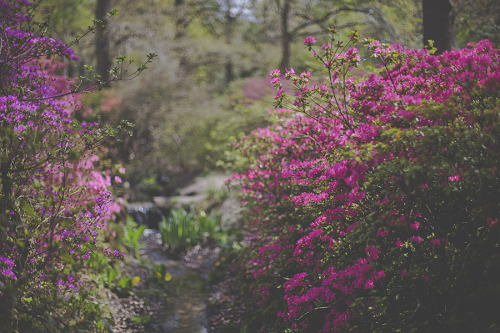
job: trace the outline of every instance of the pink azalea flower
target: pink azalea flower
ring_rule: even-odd
[[[311,36],[309,36],[304,39],[304,44],[310,46],[314,45],[317,42],[315,38]]]

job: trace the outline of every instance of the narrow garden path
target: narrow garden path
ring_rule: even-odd
[[[200,254],[196,259],[200,258],[199,262],[194,264],[185,260],[175,260],[171,258],[165,253],[161,244],[160,234],[156,231],[148,230],[144,238],[146,245],[141,251],[141,256],[156,265],[164,265],[168,276],[168,280],[166,304],[165,308],[155,315],[154,325],[160,332],[183,333],[202,333],[207,332],[206,303],[207,291],[207,278],[205,272],[210,264],[216,260],[217,255],[216,250],[206,254],[205,259]]]
[[[178,256],[173,255],[166,250],[166,246],[162,244],[160,232],[155,229],[146,229],[141,239],[144,245],[139,252],[142,264],[130,262],[130,274],[134,275],[146,265],[151,272],[141,277],[141,283],[137,286],[134,294],[135,298],[149,304],[147,315],[150,319],[142,325],[133,324],[130,318],[139,317],[139,313],[131,313],[124,326],[115,332],[196,333],[211,332],[207,301],[210,297],[209,290],[209,275],[220,259],[220,248],[216,246],[197,245]],[[178,206],[193,205],[193,206],[206,204],[214,194],[219,195],[225,191],[226,187],[224,183],[229,176],[218,174],[209,174],[208,176],[196,178],[190,185],[179,190],[179,195],[174,197],[155,197],[153,205],[145,202],[144,207],[151,209],[165,205],[174,205]],[[240,219],[240,211],[239,202],[235,197],[229,196],[217,204],[217,210],[222,216],[223,228],[235,227]],[[160,275],[156,270],[162,266],[164,271]],[[159,282],[155,282],[155,274],[159,274]],[[141,221],[147,225],[147,221]]]

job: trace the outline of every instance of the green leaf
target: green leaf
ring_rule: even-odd
[[[69,162],[73,162],[77,161],[80,157],[80,153],[79,151],[74,149],[70,149],[68,153],[68,160]]]
[[[74,259],[69,253],[65,253],[61,255],[62,258],[65,262],[70,263],[74,263]]]
[[[131,289],[132,285],[132,280],[128,277],[123,277],[118,281],[120,286],[124,289]]]
[[[118,275],[118,271],[116,269],[112,268],[110,268],[108,272],[108,281],[107,279],[108,286],[111,285],[111,284]]]
[[[132,286],[136,286],[140,281],[140,277],[139,276],[135,276],[132,280],[131,282]]]
[[[33,216],[37,215],[36,214],[33,208],[30,204],[26,202],[26,203],[23,204],[23,209],[28,215],[33,217]]]

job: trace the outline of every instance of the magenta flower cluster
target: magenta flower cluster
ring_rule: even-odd
[[[380,69],[361,80],[350,75],[361,62],[360,51],[351,46],[359,41],[355,31],[347,43],[333,40],[315,49],[316,39],[308,36],[303,43],[324,66],[329,76],[315,80],[309,72],[297,74],[291,69],[284,76],[296,89],[292,97],[284,91],[281,72],[277,70],[270,72],[278,92],[275,99],[286,108],[272,112],[276,117],[276,125],[258,130],[234,145],[251,166],[245,172],[234,176],[232,180],[241,182],[244,201],[251,211],[253,236],[249,238],[249,273],[253,278],[259,301],[281,318],[288,332],[329,332],[359,330],[391,331],[410,325],[423,325],[419,315],[428,316],[427,325],[440,325],[453,317],[450,310],[459,280],[464,276],[464,288],[477,288],[476,281],[465,287],[470,278],[463,263],[472,243],[490,260],[497,258],[499,202],[498,193],[500,69],[498,50],[487,40],[439,55],[431,55],[428,50],[410,50],[397,45],[384,45],[377,41],[366,40],[366,48],[378,62]]]

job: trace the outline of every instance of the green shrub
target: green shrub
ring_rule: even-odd
[[[203,210],[197,213],[192,211],[187,211],[181,208],[172,210],[167,218],[163,218],[159,225],[162,242],[172,248],[180,250],[215,237],[217,232],[221,232],[221,225],[222,219],[220,214],[213,214],[207,215]]]

